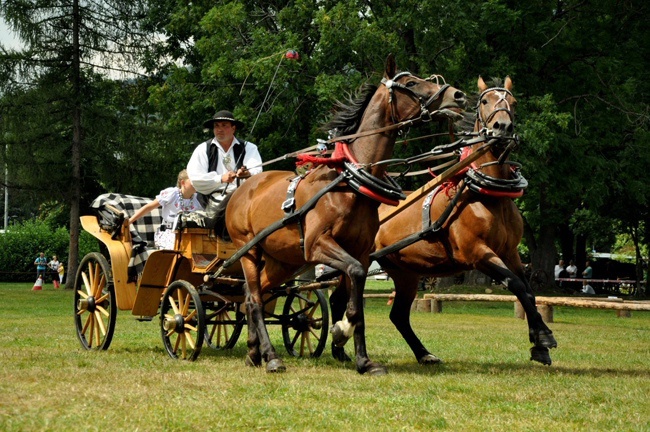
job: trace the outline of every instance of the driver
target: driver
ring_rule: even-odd
[[[191,183],[199,194],[200,200],[205,207],[209,196],[215,192],[220,192],[212,196],[222,196],[234,190],[239,184],[240,180],[262,172],[262,160],[256,145],[252,143],[236,138],[235,133],[245,125],[236,119],[231,111],[221,110],[203,124],[205,128],[213,130],[214,138],[198,145],[194,151],[187,165],[187,170]]]

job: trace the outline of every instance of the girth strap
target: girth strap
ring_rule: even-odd
[[[285,215],[289,215],[294,211],[295,207],[295,193],[299,184],[303,177],[302,176],[298,176],[292,179],[287,190],[286,199],[282,204],[281,207],[285,214]]]
[[[440,230],[442,226],[447,220],[457,203],[465,188],[471,180],[463,181],[454,197],[434,224],[433,224],[426,229],[424,229],[419,232],[412,234],[401,240],[391,245],[377,251],[376,251],[370,255],[371,260],[376,260],[406,247],[423,239],[431,234]]]

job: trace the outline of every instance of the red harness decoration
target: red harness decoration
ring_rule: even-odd
[[[349,159],[342,148],[342,145],[348,146],[338,141],[335,145],[335,149],[330,157],[324,157],[304,154],[300,154],[296,156],[297,159],[296,166],[300,167],[310,162],[313,166],[324,165],[330,168],[339,168],[343,167],[343,163]]]
[[[346,161],[354,164],[359,165],[357,160],[352,154],[347,143],[343,142],[336,142],[334,151],[330,157],[323,157],[308,155],[298,155],[296,165],[301,166],[308,163],[312,163],[314,165],[324,165],[330,168],[334,168],[340,173],[345,169],[344,164]],[[399,201],[385,197],[361,184],[359,188],[360,193],[372,199],[382,203],[394,206],[398,205]]]

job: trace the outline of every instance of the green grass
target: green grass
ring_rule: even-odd
[[[421,367],[388,319],[386,299],[367,299],[367,344],[372,359],[388,365],[389,375],[382,377],[360,376],[350,363],[340,364],[327,352],[319,359],[288,358],[277,326],[270,329],[274,344],[289,369],[284,374],[272,375],[259,368],[244,367],[246,329],[234,350],[217,352],[205,347],[196,363],[172,360],[165,353],[160,336],[159,321],[137,322],[128,311],[120,311],[112,346],[105,352],[84,352],[75,337],[71,291],[54,291],[50,285],[42,292],[31,292],[31,284],[0,284],[3,300],[0,306],[0,431],[66,430],[241,430],[504,431],[650,431],[650,314],[636,311],[630,319],[616,318],[614,311],[562,307],[555,310],[555,323],[550,324],[560,346],[552,352],[553,364],[550,368],[529,361],[526,322],[515,319],[511,303],[445,303],[443,314],[413,313],[412,324],[427,347],[446,362],[436,367]],[[372,281],[367,289],[373,292],[390,292],[390,283]]]

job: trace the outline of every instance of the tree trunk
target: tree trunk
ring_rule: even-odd
[[[66,289],[72,289],[73,287],[79,261],[80,211],[81,187],[81,148],[82,144],[81,107],[81,93],[80,48],[79,38],[80,28],[80,23],[79,0],[73,0],[73,58],[72,62],[73,84],[73,138],[71,150],[72,180],[70,198],[70,236],[68,262],[68,277],[66,283]]]

